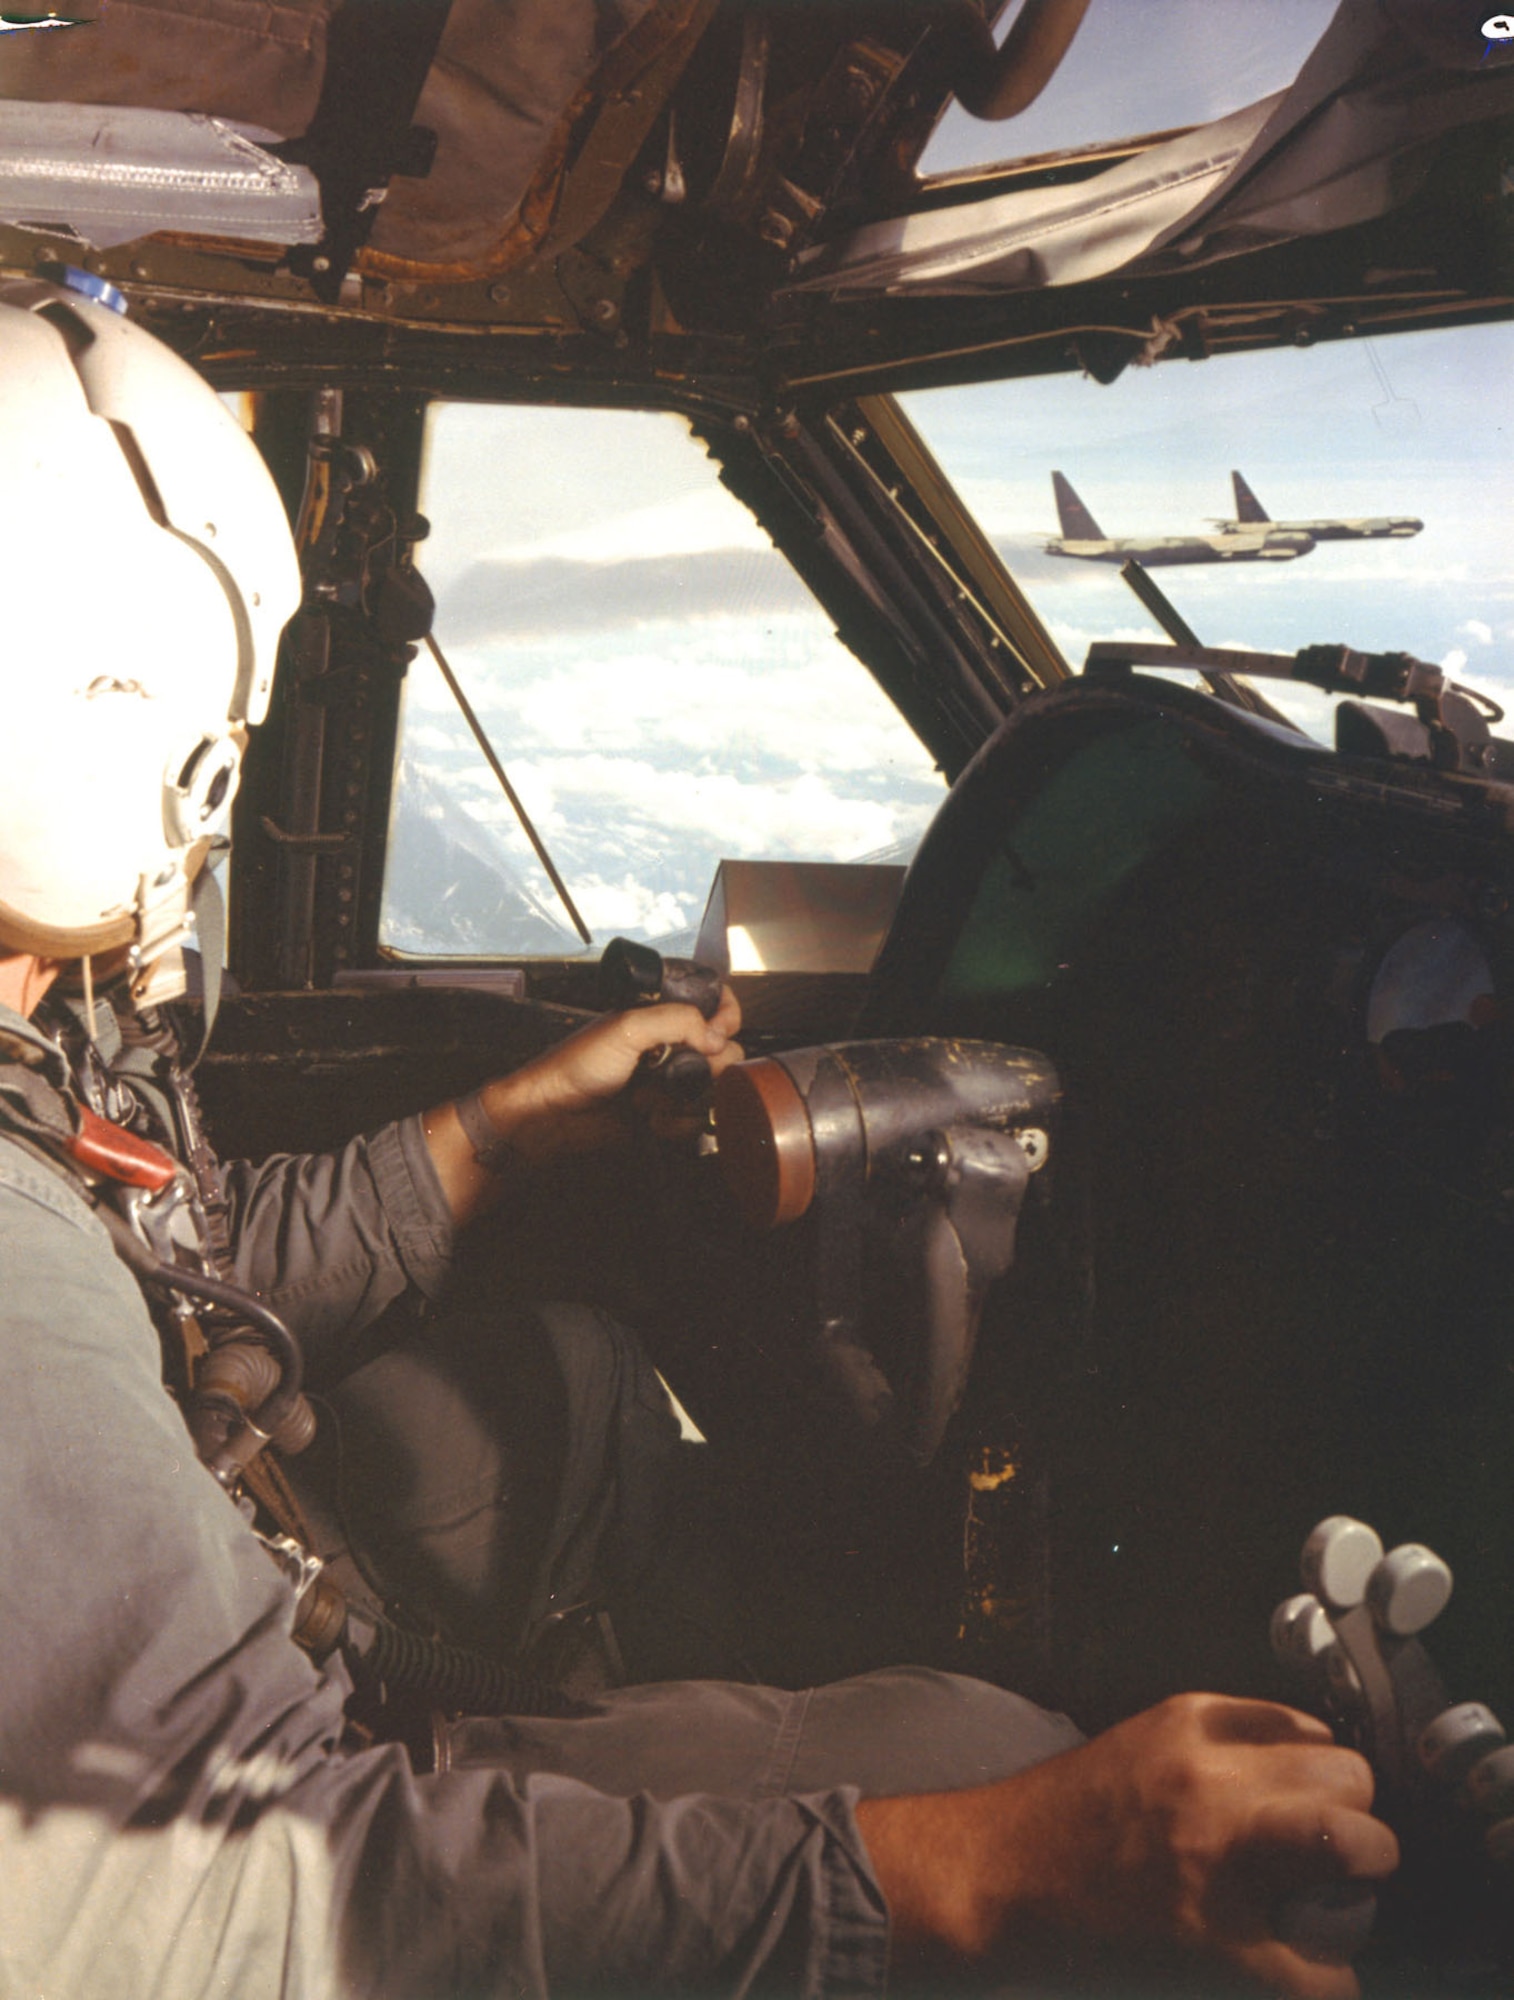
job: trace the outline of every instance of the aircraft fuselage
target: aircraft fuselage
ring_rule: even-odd
[[[1287,561],[1309,553],[1315,545],[1312,535],[1291,529],[1261,533],[1253,530],[1210,536],[1086,539],[1059,537],[1046,541],[1045,553],[1082,560],[1121,563],[1132,558],[1147,566],[1154,566],[1259,560]]]
[[[1397,538],[1408,538],[1420,532],[1425,524],[1417,517],[1372,517],[1352,519],[1344,518],[1273,522],[1273,526],[1288,533],[1305,535],[1314,541]],[[1221,533],[1232,535],[1253,531],[1255,524],[1233,519],[1218,523]]]

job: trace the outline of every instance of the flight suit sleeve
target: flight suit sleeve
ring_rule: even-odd
[[[359,1332],[407,1288],[432,1298],[440,1289],[450,1265],[454,1236],[451,1213],[434,1168],[419,1117],[412,1117],[358,1138],[334,1154],[275,1156],[256,1164],[234,1161],[222,1169],[236,1274],[239,1282],[262,1297],[298,1334],[312,1367],[336,1358],[344,1339]]]
[[[343,1748],[344,1672],[318,1670],[291,1642],[292,1590],[192,1449],[180,1416],[162,1388],[157,1340],[137,1291],[81,1198],[48,1169],[0,1142],[0,1515],[0,1990],[21,1993],[110,1993],[119,2000],[183,2000],[207,1993],[255,1993],[273,2000],[425,2000],[654,1991],[859,1995],[882,1990],[887,1924],[846,1789],[784,1799],[610,1797],[567,1777],[484,1768],[417,1778],[400,1747]]]

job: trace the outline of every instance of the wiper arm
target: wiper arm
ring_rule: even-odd
[[[430,631],[424,635],[424,641],[449,688],[483,755],[488,763],[549,879],[585,946],[592,948],[592,936],[530,815],[507,775],[463,689]]]
[[[1177,646],[1200,649],[1201,642],[1148,572],[1136,559],[1130,558],[1121,567],[1119,574],[1144,606]],[[1201,672],[1205,684],[1217,698],[1274,723],[1296,730],[1298,726],[1256,689],[1232,673],[1210,670]]]

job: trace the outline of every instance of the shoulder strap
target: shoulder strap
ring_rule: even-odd
[[[78,1128],[78,1106],[67,1090],[67,1064],[60,1052],[45,1050],[12,1035],[0,1035],[0,1129],[46,1147],[61,1147]]]
[[[226,940],[225,905],[220,886],[208,865],[201,870],[190,893],[198,944],[197,963],[186,966],[192,995],[201,1001],[202,1015],[197,1044],[185,1057],[183,1067],[193,1071],[203,1056],[211,1035],[220,1003]]]

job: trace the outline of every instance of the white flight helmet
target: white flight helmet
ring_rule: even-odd
[[[178,967],[191,877],[226,824],[238,780],[242,730],[266,714],[279,631],[299,601],[299,576],[287,521],[274,484],[255,446],[207,383],[165,346],[110,307],[49,283],[0,285],[0,947],[70,959],[132,944],[138,1000],[159,1000],[182,988]]]

